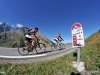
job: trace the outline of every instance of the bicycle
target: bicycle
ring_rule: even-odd
[[[60,44],[60,46],[59,48],[55,42],[54,47],[54,51],[57,50],[61,50],[65,48],[65,44],[61,42],[63,41],[61,40],[59,40]]]
[[[42,43],[38,42],[41,41],[36,37],[37,40],[33,47],[31,48],[27,41],[26,42],[22,42],[18,44],[18,52],[22,55],[28,55],[29,53],[34,51],[35,50],[37,54],[38,54],[38,53],[37,49],[41,49],[43,51],[44,49],[44,53],[46,49],[46,45]],[[30,50],[28,50],[29,47]]]

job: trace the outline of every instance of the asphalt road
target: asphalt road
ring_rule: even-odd
[[[71,47],[73,46],[69,45],[68,45],[63,49],[55,51],[51,51],[53,50],[50,48],[46,48],[46,51],[45,52],[39,49],[40,50],[36,50],[40,53],[38,54],[34,51],[29,54],[30,55],[24,56],[23,56],[18,53],[18,49],[16,48],[6,48],[0,47],[0,62],[8,62],[17,63],[21,63],[25,62],[23,63],[28,62],[32,62],[41,61],[53,59],[60,56],[67,54],[77,49]]]

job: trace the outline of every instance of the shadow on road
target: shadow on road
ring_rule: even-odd
[[[32,53],[31,51],[29,55],[37,55],[38,54],[48,53],[53,51],[55,51],[55,50],[49,50],[49,51],[42,51],[42,52],[38,52],[38,53]],[[60,50],[64,50],[65,48],[59,49],[59,52]],[[56,51],[58,51],[56,50]]]
[[[34,55],[46,53],[52,52],[52,50],[50,51],[44,51],[36,53],[29,52],[31,53],[28,55]]]
[[[62,49],[58,49],[60,50],[64,50],[66,48],[60,48]]]

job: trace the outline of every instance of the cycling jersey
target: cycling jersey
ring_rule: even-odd
[[[59,41],[59,39],[63,40],[61,36],[59,34],[55,36],[54,39],[55,41]]]
[[[34,29],[30,29],[30,31],[29,29],[26,35],[25,36],[27,41],[28,39],[29,43],[34,37],[35,39],[35,33],[36,33]]]
[[[60,36],[61,35],[57,35],[53,38],[57,38],[57,40]]]
[[[36,31],[32,29],[27,32],[31,33],[34,33]]]

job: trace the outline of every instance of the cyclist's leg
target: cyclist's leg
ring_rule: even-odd
[[[59,46],[59,42],[57,38],[54,38],[55,42],[56,40],[56,45]]]
[[[58,40],[58,46],[59,48],[61,44],[60,43],[59,38]]]
[[[32,42],[32,37],[30,35],[26,35],[26,38],[25,38],[28,43],[28,46],[30,46],[26,49],[29,50],[30,50]]]
[[[36,41],[36,39],[34,38],[32,38],[32,45],[33,47]]]
[[[36,41],[36,39],[34,35],[32,35],[32,47],[35,45]]]

